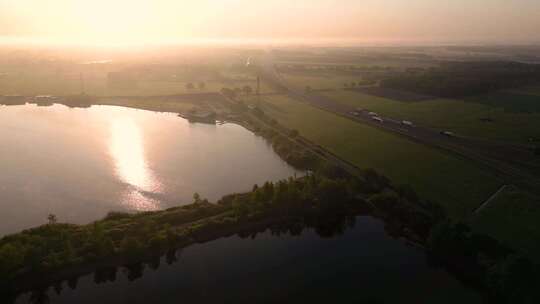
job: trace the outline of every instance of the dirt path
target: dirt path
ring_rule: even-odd
[[[473,216],[475,216],[477,215],[490,205],[491,202],[495,200],[496,197],[506,189],[510,185],[504,185],[496,192],[483,203],[473,212]]]

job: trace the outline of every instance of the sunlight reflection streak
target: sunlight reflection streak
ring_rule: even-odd
[[[149,199],[142,195],[139,191],[148,191],[152,192],[156,190],[158,184],[147,164],[145,157],[144,144],[140,129],[132,119],[128,118],[117,118],[112,121],[111,126],[111,131],[110,152],[115,163],[116,173],[120,180],[130,185],[129,193],[124,196],[124,203],[128,204],[130,208],[137,210],[154,210],[159,208],[158,204],[155,200]]]

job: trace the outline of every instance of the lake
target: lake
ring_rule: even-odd
[[[354,227],[332,236],[321,237],[312,229],[306,229],[296,237],[289,234],[274,235],[268,231],[251,238],[228,237],[202,244],[198,244],[149,263],[111,269],[98,275],[89,275],[60,284],[48,290],[24,294],[17,299],[15,303],[98,303],[102,304],[113,303],[416,303],[480,303],[481,299],[477,293],[468,289],[442,269],[430,266],[423,250],[388,235],[383,222],[370,216],[358,216],[354,222]]]
[[[82,224],[101,218],[111,211],[150,211],[191,203],[194,192],[211,201],[217,201],[222,195],[250,190],[254,184],[282,179],[299,173],[280,159],[267,142],[239,125],[228,123],[219,125],[193,124],[171,113],[161,113],[111,106],[93,106],[87,109],[73,108],[55,104],[49,107],[39,107],[34,105],[0,106],[0,230],[0,236],[45,223],[48,214],[55,214],[59,221]]]

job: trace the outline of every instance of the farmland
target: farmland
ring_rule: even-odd
[[[511,110],[500,106],[504,100],[515,101],[510,95],[491,95],[493,102],[498,101],[497,106],[492,106],[485,103],[480,103],[482,97],[476,97],[465,100],[439,99],[426,100],[415,102],[403,102],[366,94],[361,92],[340,90],[323,93],[337,102],[370,110],[385,116],[401,120],[410,120],[419,125],[446,130],[450,130],[463,135],[493,139],[526,143],[531,138],[540,136],[540,113],[525,113]],[[486,123],[485,118],[493,120]],[[485,96],[483,100],[489,100]]]
[[[481,232],[496,238],[506,243],[515,248],[519,248],[526,251],[531,258],[539,261],[540,247],[540,223],[538,220],[540,217],[540,199],[527,193],[521,191],[515,187],[507,187],[504,191],[497,196],[486,208],[472,219],[472,224],[475,229]]]
[[[256,87],[256,80],[253,75],[237,74],[225,72],[220,78],[207,77],[185,76],[180,80],[172,74],[165,78],[154,79],[150,77],[137,76],[132,82],[122,86],[115,86],[110,84],[107,78],[107,72],[74,72],[58,75],[49,70],[39,74],[18,72],[9,73],[8,76],[0,77],[0,95],[71,95],[78,94],[82,91],[89,95],[102,96],[149,96],[207,92],[217,92],[225,87],[232,88],[240,88],[247,86]],[[267,92],[269,88],[262,86],[261,92]],[[83,88],[81,82],[81,75],[83,75]],[[193,88],[188,88],[189,84],[193,84]],[[204,87],[199,87],[202,83]]]
[[[152,51],[140,53],[136,51],[126,54],[118,54],[114,52],[101,53],[97,51],[45,49],[39,51],[0,49],[0,95],[71,95],[83,93],[96,96],[144,96],[207,92],[217,92],[225,87],[233,89],[248,86],[255,88],[257,83],[255,73],[245,65],[250,54],[239,51],[226,51],[209,53],[204,49],[190,49],[186,48],[160,57],[156,60]],[[260,92],[268,92],[269,88],[263,85]]]
[[[422,145],[414,143],[395,135],[383,131],[359,124],[349,120],[293,100],[285,96],[273,96],[264,98],[261,106],[272,117],[289,128],[298,130],[303,136],[362,168],[373,168],[379,171],[397,184],[408,184],[415,188],[422,196],[428,199],[439,202],[444,205],[453,218],[462,218],[468,215],[502,185],[500,181],[492,177],[489,173],[477,168],[474,164],[456,158],[450,155]]]
[[[356,75],[350,75],[337,73],[327,72],[320,72],[315,74],[308,72],[298,72],[292,73],[285,73],[281,75],[286,82],[296,87],[300,88],[304,88],[309,85],[313,89],[332,89],[341,88],[345,85],[349,86],[352,82],[357,83],[363,81],[362,76]]]

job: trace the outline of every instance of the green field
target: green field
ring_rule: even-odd
[[[31,65],[21,63],[0,65],[0,95],[69,95],[80,94],[83,89],[86,94],[97,96],[141,96],[166,95],[205,92],[218,92],[223,88],[242,88],[250,85],[254,91],[257,84],[255,72],[242,66],[238,68],[232,68],[233,61],[224,61],[219,64],[191,66],[174,62],[169,65],[145,65],[138,63],[129,63],[85,64],[70,62],[63,62]],[[121,74],[124,79],[128,79],[121,85],[111,84],[108,79],[111,73]],[[261,82],[261,93],[267,93],[273,90],[267,85]],[[202,81],[206,85],[202,89],[198,86]],[[189,83],[195,86],[191,89],[186,88]]]
[[[528,87],[521,88],[519,89],[509,90],[509,92],[517,93],[522,94],[528,94],[538,96],[540,96],[540,86],[530,86]]]
[[[506,243],[514,248],[518,248],[525,251],[532,258],[537,261],[540,261],[540,198],[525,193],[514,187],[508,187],[501,193],[484,209],[475,217],[472,220],[473,227],[478,231],[492,236]]]
[[[241,88],[247,85],[251,86],[254,90],[256,86],[256,80],[225,80],[221,81],[213,80],[205,80],[205,89],[196,88],[192,89],[185,88],[189,81],[140,80],[133,86],[118,88],[108,86],[105,75],[94,75],[90,78],[88,74],[85,79],[84,90],[86,94],[97,96],[138,96],[167,95],[191,93],[206,92],[219,92],[223,87],[232,88]],[[0,79],[0,95],[72,95],[81,93],[81,85],[78,76],[73,76],[66,78],[46,75],[29,75]],[[269,92],[272,90],[263,83],[261,89],[262,93]],[[194,82],[195,87],[199,82]]]
[[[351,75],[329,72],[319,72],[315,73],[311,72],[291,72],[287,73],[280,73],[281,77],[288,83],[298,88],[303,89],[309,85],[312,89],[334,89],[343,88],[345,84],[349,85],[353,82],[357,83],[363,80],[361,76],[355,75]]]
[[[425,198],[439,202],[444,205],[452,218],[463,218],[469,214],[500,187],[501,182],[493,177],[488,173],[463,160],[429,147],[414,143],[404,138],[367,126],[363,125],[290,99],[284,96],[273,96],[265,98],[262,104],[263,109],[271,116],[287,127],[298,130],[303,136],[362,168],[374,168],[392,180],[395,184],[407,184],[412,186]]]
[[[359,92],[341,90],[323,93],[337,102],[374,111],[382,115],[401,120],[409,120],[419,125],[445,130],[449,130],[459,134],[492,139],[521,142],[528,142],[529,138],[540,136],[540,113],[519,113],[515,111],[509,111],[501,107],[495,107],[477,102],[480,97],[475,97],[476,102],[468,101],[438,99],[414,102],[403,102],[370,95]],[[480,118],[491,118],[494,122],[482,122]],[[540,99],[537,104],[540,108]],[[505,94],[499,97],[504,98]]]

